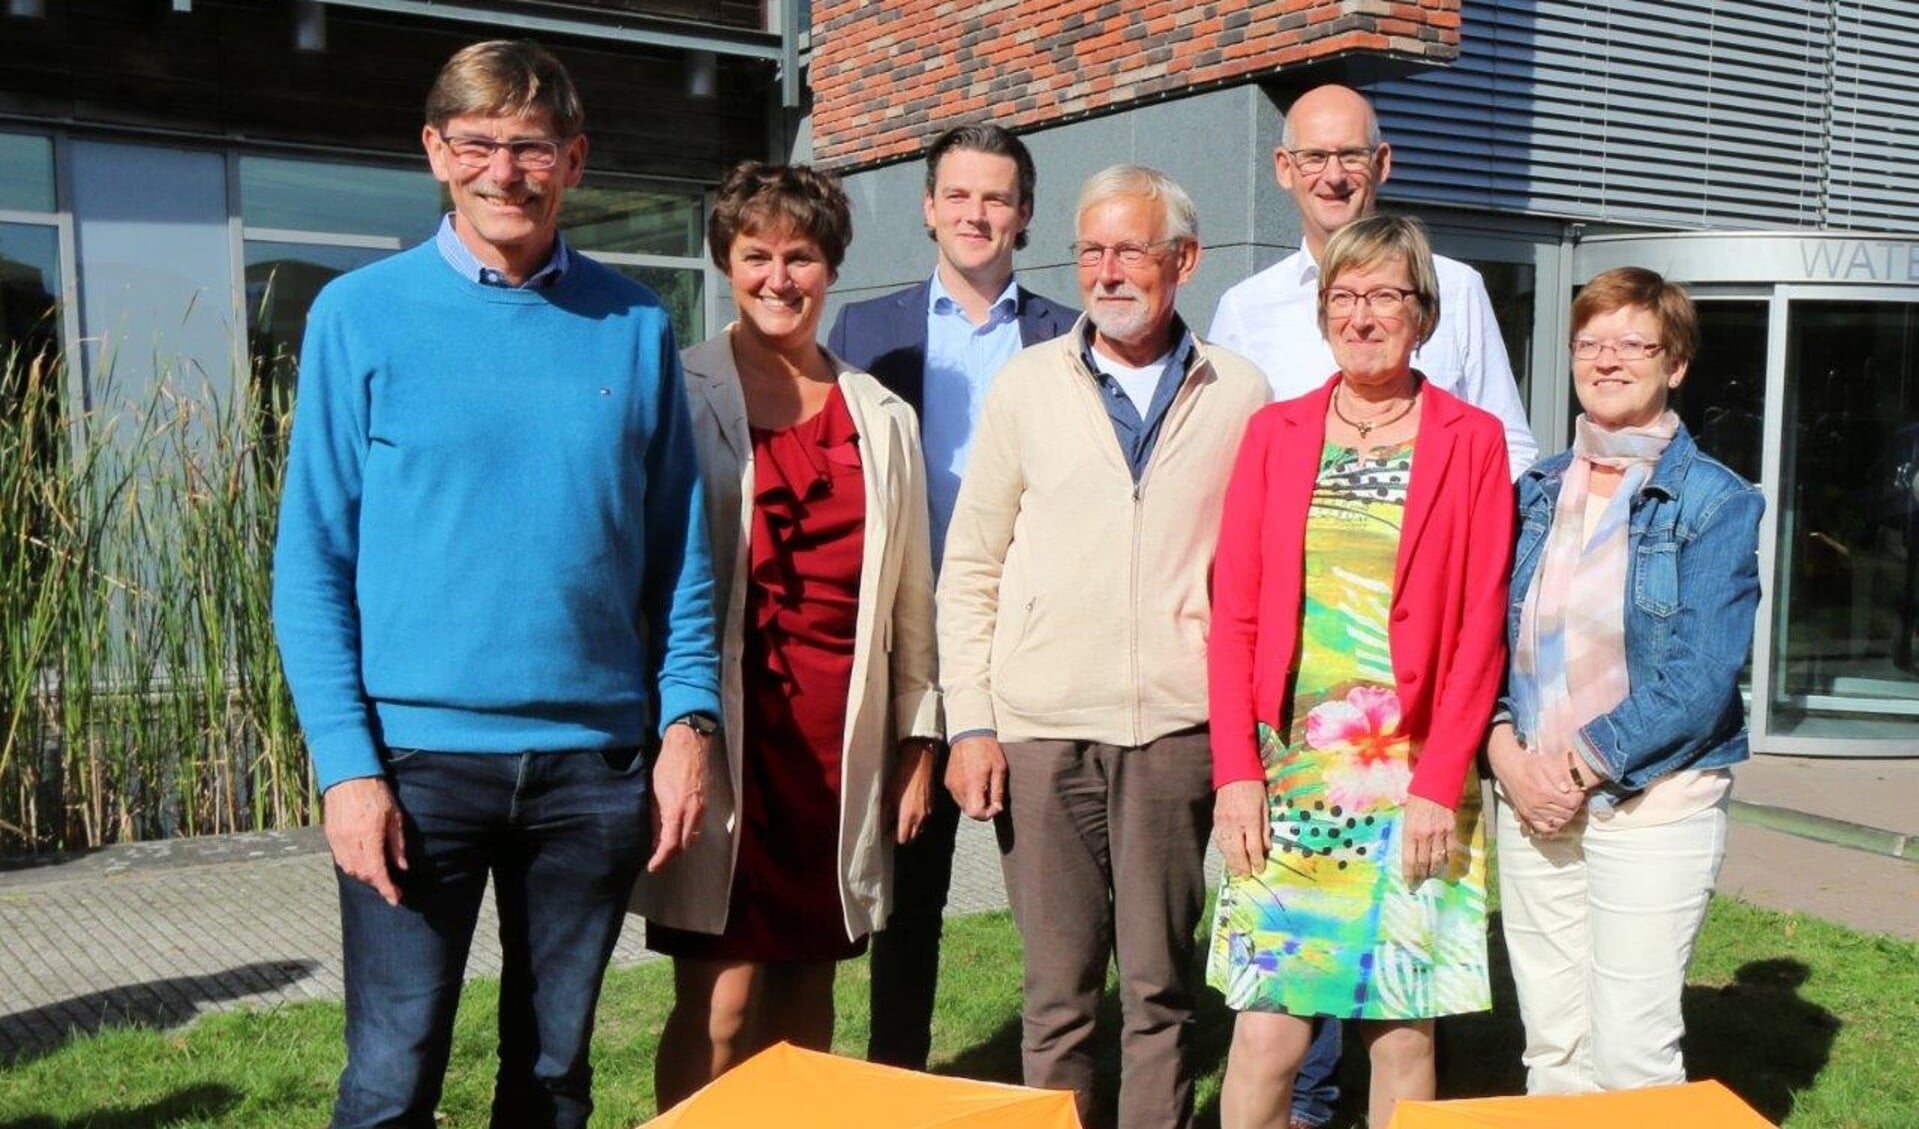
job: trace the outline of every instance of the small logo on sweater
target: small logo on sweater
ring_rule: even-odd
[[[601,387],[598,393],[602,396],[611,396],[611,391],[610,387]]]

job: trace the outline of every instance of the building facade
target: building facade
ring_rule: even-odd
[[[919,225],[920,147],[942,126],[991,118],[1023,134],[1041,168],[1036,217],[1018,267],[1026,284],[1063,299],[1077,289],[1067,256],[1076,186],[1091,171],[1123,159],[1157,165],[1180,179],[1198,202],[1205,255],[1182,308],[1202,332],[1223,290],[1298,248],[1297,216],[1271,172],[1285,109],[1300,91],[1329,80],[1355,84],[1373,97],[1395,158],[1383,205],[1422,216],[1440,248],[1484,274],[1543,451],[1563,449],[1575,411],[1565,346],[1570,298],[1582,282],[1612,265],[1641,264],[1691,284],[1703,315],[1705,344],[1676,406],[1704,447],[1764,487],[1769,501],[1760,550],[1765,593],[1748,682],[1755,749],[1809,755],[1919,755],[1919,670],[1912,657],[1919,605],[1919,203],[1903,164],[1919,144],[1919,91],[1902,56],[1919,19],[1899,0],[1771,0],[1740,6],[1701,0],[1474,0],[1162,4],[1000,3],[967,10],[925,0],[816,4],[811,153],[843,171],[856,206],[856,238],[835,297],[856,299],[925,277],[933,258]]]
[[[332,276],[431,236],[447,203],[420,150],[423,99],[440,65],[463,44],[492,37],[535,37],[566,61],[585,100],[592,145],[584,185],[569,194],[562,226],[571,245],[651,284],[672,308],[680,333],[697,340],[713,315],[704,258],[704,194],[735,159],[783,154],[801,96],[796,58],[801,9],[751,0],[595,0],[426,4],[402,0],[169,0],[0,0],[0,355],[65,350],[72,399],[93,409],[139,400],[175,374],[202,374],[218,389],[288,378],[311,297]]]
[[[809,158],[845,172],[857,230],[834,300],[864,297],[923,278],[933,259],[919,220],[920,146],[957,120],[993,119],[1023,134],[1042,170],[1022,280],[1053,297],[1071,298],[1072,195],[1086,175],[1118,160],[1149,162],[1178,176],[1198,201],[1205,253],[1183,309],[1202,332],[1222,291],[1298,247],[1297,216],[1271,173],[1285,108],[1306,87],[1343,80],[1372,95],[1396,156],[1384,203],[1426,219],[1440,248],[1483,272],[1544,451],[1565,445],[1573,409],[1564,344],[1570,295],[1599,269],[1637,262],[1693,284],[1707,336],[1678,407],[1705,447],[1765,487],[1770,503],[1762,538],[1763,601],[1750,683],[1755,747],[1768,752],[1919,755],[1919,678],[1912,656],[1919,590],[1919,206],[1902,163],[1919,145],[1919,96],[1900,55],[1919,23],[1903,0],[1585,0],[988,0],[822,0],[485,0],[428,4],[413,0],[0,0],[0,355],[65,350],[71,398],[97,408],[187,371],[236,391],[283,384],[312,294],[333,275],[427,237],[445,204],[418,151],[419,106],[436,67],[463,42],[508,34],[539,37],[572,67],[589,109],[590,167],[562,222],[571,243],[658,288],[689,341],[728,318],[725,290],[704,260],[705,195],[730,163],[749,156]]]

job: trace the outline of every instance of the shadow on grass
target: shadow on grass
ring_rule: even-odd
[[[1017,1084],[1022,1082],[1022,1022],[1017,1012],[1004,1022],[986,1039],[963,1051],[949,1062],[935,1066],[934,1074]],[[1112,1125],[1116,1117],[1120,1074],[1118,1040],[1121,1018],[1117,994],[1110,986],[1103,994],[1096,1013],[1095,1090],[1098,1100],[1098,1113],[1093,1125]],[[1218,1007],[1218,999],[1207,1001]]]
[[[221,1114],[240,1100],[240,1092],[219,1083],[191,1086],[152,1102],[130,1107],[111,1107],[90,1112],[71,1119],[34,1116],[0,1122],[0,1129],[146,1129],[187,1119],[204,1119]]]
[[[314,960],[285,960],[247,964],[209,974],[148,981],[90,993],[26,1011],[0,1016],[0,1065],[17,1065],[37,1059],[72,1041],[111,1027],[163,1028],[181,1025],[197,1017],[207,1005],[277,990],[310,976],[320,965]]]
[[[1687,1024],[1684,1052],[1692,1079],[1718,1079],[1775,1125],[1793,1112],[1796,1093],[1811,1087],[1828,1062],[1840,1020],[1798,994],[1810,975],[1808,966],[1793,959],[1767,959],[1743,964],[1726,987],[1687,986],[1682,1001]],[[1525,1092],[1524,1036],[1499,914],[1490,917],[1488,954],[1493,1010],[1443,1019],[1436,1024],[1439,1097],[1444,1099],[1517,1095]],[[936,1068],[939,1074],[1016,1083],[1021,1080],[1021,1023],[1016,1011],[987,1037]],[[1201,1079],[1224,1068],[1234,1016],[1216,991],[1201,989],[1190,1053],[1193,1076]],[[1100,1003],[1096,1082],[1099,1098],[1097,1125],[1112,1125],[1117,1107],[1119,1007],[1115,993],[1108,990]],[[1369,1067],[1361,1040],[1350,1023],[1339,1075],[1341,1098],[1328,1129],[1354,1129],[1365,1124]],[[1216,1093],[1196,1111],[1199,1129],[1220,1123]]]
[[[1810,1088],[1829,1061],[1832,1045],[1843,1023],[1829,1011],[1801,998],[1798,990],[1811,978],[1809,966],[1793,958],[1752,961],[1736,969],[1733,982],[1718,988],[1688,986],[1682,1002],[1688,1029],[1684,1047],[1689,1074],[1694,1078],[1717,1078],[1773,1123],[1780,1124],[1793,1112],[1797,1092]]]
[[[984,1040],[966,1049],[947,1062],[936,1062],[929,1068],[931,1073],[949,1077],[1019,1084],[1022,1079],[1021,1048],[1021,1017],[1016,1011]]]

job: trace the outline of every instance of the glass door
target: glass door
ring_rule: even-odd
[[[1696,292],[1695,303],[1699,319],[1700,345],[1672,404],[1701,449],[1753,483],[1763,484],[1763,457],[1768,299],[1755,297],[1718,297]]]
[[[1767,745],[1778,751],[1871,754],[1870,742],[1896,740],[1900,747],[1882,750],[1910,755],[1919,733],[1919,665],[1915,665],[1915,642],[1919,640],[1919,294],[1903,290],[1782,287],[1785,325],[1770,336],[1783,344],[1778,400],[1776,488],[1767,490],[1775,528],[1769,608],[1764,727]],[[1842,738],[1844,746],[1804,747]]]

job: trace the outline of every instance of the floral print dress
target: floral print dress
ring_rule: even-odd
[[[1245,878],[1226,877],[1218,898],[1206,977],[1233,1009],[1404,1021],[1490,1008],[1486,947],[1486,855],[1476,782],[1469,783],[1458,809],[1457,845],[1446,873],[1408,888],[1400,868],[1405,800],[1419,749],[1400,732],[1401,716],[1388,645],[1388,616],[1412,456],[1411,443],[1360,454],[1329,442],[1322,453],[1305,538],[1304,617],[1284,736],[1263,721],[1258,727],[1269,798],[1272,845],[1264,870]]]

